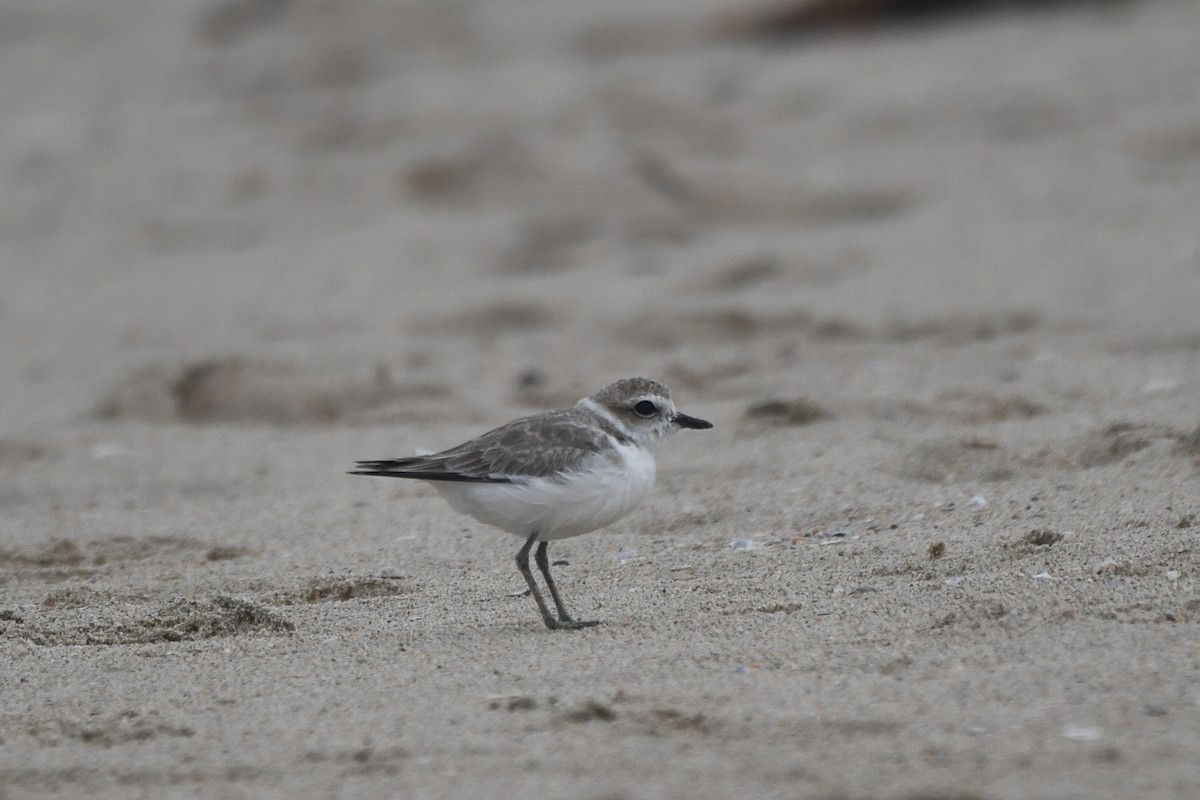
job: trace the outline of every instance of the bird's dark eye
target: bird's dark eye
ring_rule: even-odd
[[[652,401],[646,400],[642,400],[635,404],[634,410],[640,417],[649,418],[654,416],[658,413],[658,408]]]

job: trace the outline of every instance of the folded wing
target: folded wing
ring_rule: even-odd
[[[555,479],[583,467],[607,446],[607,434],[590,424],[586,415],[576,409],[565,410],[516,420],[461,445],[432,455],[358,462],[350,474],[406,478],[430,481],[449,481],[491,483],[511,483],[533,478]]]

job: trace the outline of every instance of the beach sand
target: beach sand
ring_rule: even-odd
[[[766,4],[707,1],[402,3],[7,0],[0,20],[0,584],[0,797],[912,798],[1197,798],[1200,776],[1200,4],[1179,0],[1089,4],[800,36],[768,31]],[[680,433],[661,450],[657,490],[640,510],[602,532],[554,544],[555,573],[573,612],[605,624],[572,634],[545,630],[512,560],[521,542],[453,513],[429,486],[346,476],[353,462],[449,446],[519,415],[569,404],[613,380],[635,374],[665,381],[682,411],[714,421],[715,430]]]

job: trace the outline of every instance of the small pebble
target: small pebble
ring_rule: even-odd
[[[1166,578],[1170,581],[1175,581],[1179,578],[1181,573],[1176,570],[1171,570],[1166,573]]]
[[[1083,742],[1095,741],[1101,738],[1102,732],[1098,728],[1090,726],[1070,724],[1064,727],[1062,737],[1070,741]]]
[[[1168,392],[1177,389],[1180,385],[1178,381],[1172,378],[1163,376],[1150,378],[1144,385],[1142,390],[1146,393],[1151,393]]]
[[[821,530],[811,535],[818,545],[827,545],[838,544],[859,539],[859,535],[855,533],[850,528],[840,528],[832,532]]]
[[[749,551],[758,549],[758,545],[751,539],[744,537],[738,537],[730,541],[728,546],[735,551]]]
[[[117,442],[101,442],[93,445],[90,449],[90,454],[93,459],[99,460],[116,457],[132,456],[136,455],[134,451]]]
[[[987,507],[988,501],[981,495],[976,495],[970,500],[968,505],[971,510],[978,510]]]

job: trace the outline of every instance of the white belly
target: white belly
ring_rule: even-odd
[[[471,483],[435,482],[434,485],[453,508],[478,520],[525,538],[537,531],[540,542],[566,538],[589,532],[611,524],[633,510],[645,499],[655,482],[656,467],[653,455],[645,449],[618,445],[620,459],[594,459],[590,469],[572,474],[568,480],[531,479],[522,483]]]

